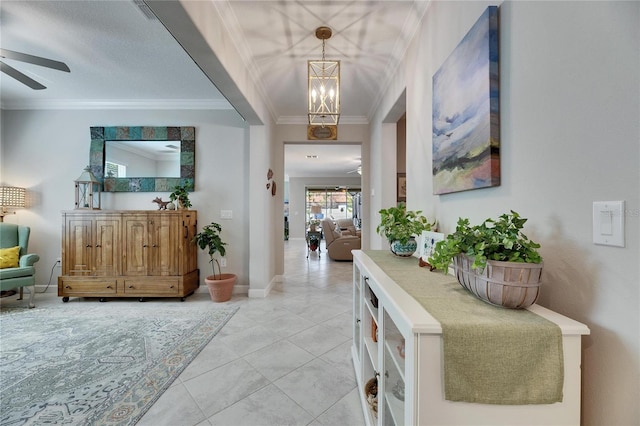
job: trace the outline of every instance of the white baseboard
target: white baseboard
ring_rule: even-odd
[[[249,289],[248,294],[249,298],[266,298],[276,283],[283,281],[283,275],[275,275],[272,279],[266,288],[262,289]]]

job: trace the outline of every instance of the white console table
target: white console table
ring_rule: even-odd
[[[442,326],[414,297],[401,288],[365,251],[354,251],[353,286],[353,339],[352,355],[365,418],[368,425],[509,425],[579,425],[581,393],[581,335],[589,334],[589,330],[585,325],[537,305],[530,306],[529,310],[557,324],[561,329],[564,369],[563,402],[549,404],[507,405],[447,401],[444,395]],[[368,380],[378,376],[377,414],[372,410],[365,396],[364,387]],[[405,259],[408,268],[417,267],[416,258]],[[430,275],[421,267],[416,273],[427,279]],[[404,343],[404,358],[398,350]]]

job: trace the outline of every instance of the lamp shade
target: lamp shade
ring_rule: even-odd
[[[25,188],[18,187],[2,186],[0,189],[0,207],[24,208],[26,204],[25,203],[25,195],[26,193]]]
[[[25,197],[26,192],[24,188],[18,187],[4,186],[0,186],[0,222],[3,222],[4,216],[15,213],[16,212],[8,212],[7,208],[23,208],[26,206]]]

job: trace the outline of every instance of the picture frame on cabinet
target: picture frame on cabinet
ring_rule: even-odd
[[[446,234],[432,231],[423,231],[418,240],[418,251],[417,249],[418,256],[422,261],[427,262],[428,259],[432,254],[434,250],[436,243],[445,239],[445,235]]]

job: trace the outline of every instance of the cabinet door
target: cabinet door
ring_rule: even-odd
[[[147,215],[128,215],[124,217],[124,256],[123,275],[129,275],[133,276],[140,275],[147,275],[147,260],[149,248],[149,229],[147,221]]]
[[[383,330],[384,342],[382,349],[383,350],[384,376],[383,393],[384,411],[384,420],[383,424],[400,426],[406,424],[405,413],[405,340],[386,310],[384,310],[383,322],[384,332]]]
[[[198,248],[196,244],[191,242],[197,231],[197,213],[194,211],[189,211],[184,213],[183,212],[182,223],[183,229],[180,231],[181,235],[180,237],[182,241],[180,245],[182,249],[182,268],[181,273],[185,274],[194,271],[198,268],[197,258],[198,252]]]
[[[93,251],[94,255],[94,270],[95,275],[104,276],[120,275],[120,261],[122,253],[120,247],[120,230],[121,222],[119,217],[103,215],[95,218],[94,247]]]
[[[66,233],[65,237],[63,275],[91,275],[93,267],[93,238],[92,234],[93,226],[93,220],[91,217],[77,216],[67,217],[65,228]]]
[[[148,217],[151,243],[149,254],[149,275],[178,275],[179,271],[180,258],[179,241],[181,219],[179,216],[162,214],[152,214]]]

